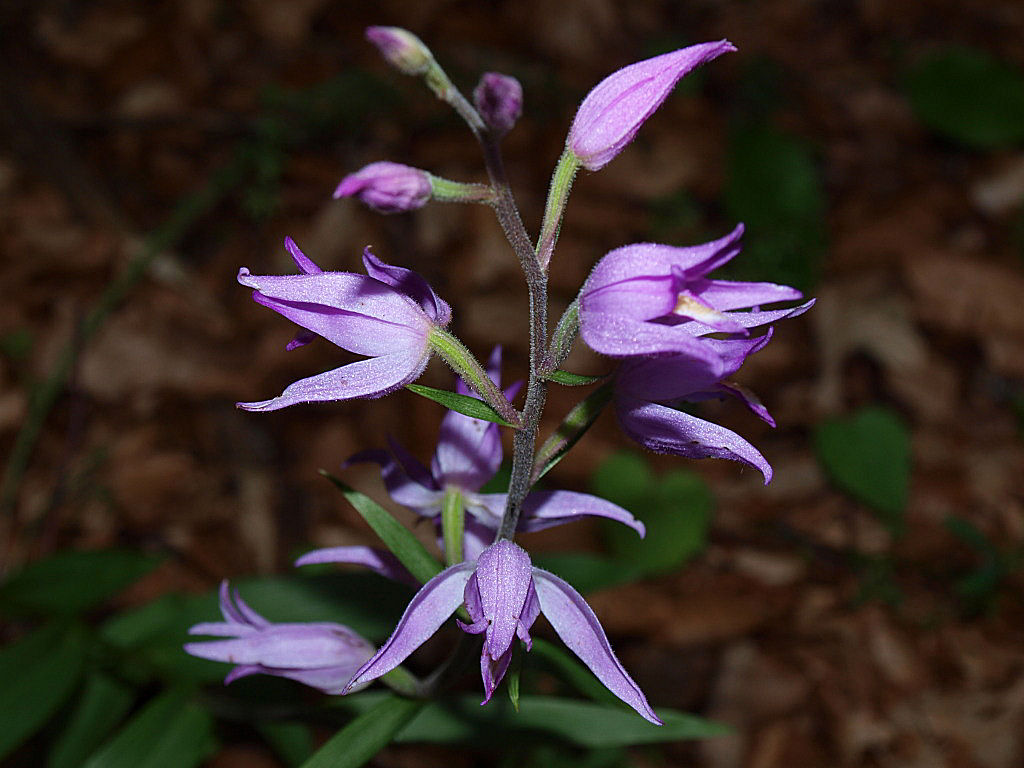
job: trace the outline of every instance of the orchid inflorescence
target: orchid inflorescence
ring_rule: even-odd
[[[630,65],[606,77],[581,102],[554,173],[539,237],[528,236],[504,173],[499,143],[522,113],[523,89],[513,77],[484,73],[470,103],[452,83],[427,47],[406,29],[371,26],[366,37],[403,73],[419,77],[465,120],[482,147],[489,183],[461,183],[393,162],[374,162],[342,179],[334,197],[356,197],[375,210],[391,213],[415,210],[434,200],[491,205],[524,271],[530,298],[530,364],[523,407],[513,405],[522,383],[502,384],[500,347],[483,364],[447,329],[453,312],[417,272],[383,262],[367,247],[362,256],[366,274],[323,271],[289,238],[284,242],[300,274],[261,277],[242,267],[237,281],[253,290],[253,298],[301,327],[288,350],[321,338],[366,358],[290,384],[277,398],[237,404],[245,410],[270,411],[305,403],[381,397],[413,383],[436,352],[459,374],[429,467],[389,437],[389,448],[359,452],[345,463],[377,463],[390,499],[434,524],[447,567],[431,577],[416,576],[398,552],[361,546],[336,547],[308,552],[295,564],[354,563],[419,588],[390,637],[378,650],[345,626],[327,623],[270,623],[223,584],[220,604],[226,622],[196,624],[191,633],[226,638],[187,644],[189,654],[237,664],[225,682],[256,672],[287,677],[331,694],[347,694],[391,673],[458,611],[458,626],[469,635],[481,635],[480,666],[486,704],[506,674],[518,642],[529,651],[533,624],[542,613],[561,639],[611,692],[652,723],[662,722],[614,653],[594,611],[568,582],[535,566],[515,535],[595,515],[621,523],[645,536],[644,526],[628,511],[593,495],[531,487],[584,434],[604,406],[612,402],[624,433],[649,450],[692,458],[723,457],[754,467],[770,482],[772,467],[758,450],[734,432],[679,409],[680,403],[734,395],[765,423],[775,424],[755,395],[729,380],[747,358],[770,342],[773,322],[805,312],[813,301],[784,309],[762,307],[802,299],[800,292],[787,286],[715,279],[707,275],[739,254],[743,225],[718,240],[686,248],[645,242],[616,248],[600,259],[552,333],[548,325],[547,272],[573,180],[579,169],[600,170],[625,148],[685,74],[735,48],[727,41],[698,44]],[[539,422],[549,386],[566,377],[559,369],[577,338],[618,365],[538,449]],[[505,492],[483,493],[504,459],[500,428],[513,429],[511,476]],[[418,696],[437,693],[426,683],[412,689]]]

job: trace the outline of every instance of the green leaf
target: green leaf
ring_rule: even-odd
[[[727,183],[724,195],[729,218],[746,223],[743,256],[726,267],[721,274],[744,279],[769,280],[807,290],[816,282],[826,242],[824,222],[825,200],[821,178],[809,148],[800,139],[783,133],[761,122],[751,122],[738,127],[730,133]]]
[[[68,723],[59,734],[50,751],[47,768],[78,768],[85,760],[109,735],[122,720],[131,707],[134,697],[133,690],[100,672],[94,672],[89,677]]]
[[[712,496],[703,480],[693,472],[682,470],[672,471],[654,481],[649,481],[639,488],[643,490],[631,489],[625,493],[615,486],[619,479],[636,472],[635,461],[641,458],[625,454],[610,456],[598,469],[594,481],[600,495],[629,509],[644,523],[647,529],[645,538],[641,539],[632,531],[620,525],[607,524],[601,526],[612,553],[616,559],[637,564],[640,575],[653,575],[673,571],[705,549],[713,505]]]
[[[389,693],[374,699],[374,705],[362,713],[328,740],[313,756],[303,764],[301,768],[358,768],[391,742],[394,737],[424,707],[424,702],[399,697]]]
[[[900,535],[904,527],[904,513],[907,500],[911,467],[910,443],[908,431],[900,417],[892,410],[880,407],[866,407],[849,417],[830,419],[818,425],[815,432],[815,446],[819,460],[828,475],[837,486],[877,512],[881,520],[894,535]]]
[[[387,546],[416,579],[424,583],[441,571],[441,565],[410,532],[385,509],[367,496],[355,490],[339,479],[322,469],[321,474],[328,478],[342,493]]]
[[[191,768],[198,765],[212,750],[212,719],[205,709],[190,700],[190,691],[183,687],[163,694],[151,702],[128,722],[125,727],[91,756],[83,768]]]
[[[619,452],[607,458],[593,474],[592,484],[596,494],[629,510],[646,525],[647,535],[642,540],[632,531],[617,524],[603,524],[602,529],[615,561],[632,566],[627,575],[630,579],[665,573],[678,568],[705,548],[713,504],[712,496],[705,483],[694,473],[683,470],[672,471],[659,478],[654,476],[644,458],[634,452]]]
[[[1024,140],[1024,73],[1020,68],[999,61],[980,49],[955,47],[932,53],[920,61],[908,72],[905,83],[912,108],[919,119],[935,132],[972,147],[984,149],[1010,147]]]
[[[561,370],[555,370],[546,376],[546,380],[566,386],[584,386],[596,383],[605,377],[579,374]]]
[[[447,408],[471,417],[488,421],[507,427],[515,426],[503,418],[488,404],[477,398],[446,390],[437,389],[423,385],[410,384],[405,387],[414,393],[441,404]]]
[[[474,694],[427,704],[395,738],[396,743],[467,743],[493,746],[499,732],[503,739],[527,739],[531,737],[559,738],[577,746],[594,749],[717,737],[731,732],[727,726],[663,707],[656,710],[666,724],[657,727],[643,719],[633,709],[606,706],[590,702],[546,696],[520,696],[520,712],[515,712],[507,698],[496,698],[481,708],[479,694]],[[363,712],[353,724],[371,713],[381,695],[374,693],[365,693],[349,701],[339,701],[336,706]],[[327,768],[335,764],[322,762],[315,768]],[[313,768],[311,762],[302,768]]]
[[[590,428],[613,396],[613,385],[609,382],[595,390],[570,410],[559,426],[537,451],[531,477],[533,483],[541,478],[559,462]]]
[[[80,678],[87,649],[87,638],[84,628],[76,625],[69,627],[53,624],[39,629],[0,651],[0,721],[0,759],[43,726],[60,705],[72,694]]]
[[[71,615],[83,612],[101,603],[128,586],[160,563],[160,558],[129,550],[105,550],[61,552],[45,559],[28,565],[0,586],[0,613],[16,615]]]

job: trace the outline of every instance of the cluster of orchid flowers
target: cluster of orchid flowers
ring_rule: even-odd
[[[293,383],[274,399],[238,404],[245,410],[269,411],[303,403],[382,397],[415,381],[435,352],[457,371],[456,394],[486,404],[490,416],[455,406],[442,419],[437,448],[428,468],[392,439],[387,450],[363,451],[345,463],[376,462],[391,500],[433,523],[448,567],[422,584],[387,641],[377,649],[350,629],[333,623],[272,623],[254,611],[225,582],[219,595],[224,622],[196,624],[190,632],[223,639],[189,643],[184,649],[195,656],[236,664],[225,682],[256,673],[284,676],[331,694],[348,694],[393,671],[458,611],[463,632],[484,635],[479,660],[486,704],[506,674],[518,639],[529,651],[531,627],[542,612],[560,638],[613,693],[653,724],[661,721],[615,655],[595,614],[576,590],[558,576],[533,566],[528,553],[514,541],[516,534],[567,523],[584,516],[604,517],[645,533],[643,524],[625,509],[586,493],[532,490],[535,483],[580,438],[606,404],[612,401],[624,433],[650,450],[693,458],[716,457],[743,462],[771,479],[771,467],[758,450],[736,433],[676,408],[681,402],[735,395],[766,423],[775,424],[757,397],[728,379],[771,338],[771,323],[803,313],[812,302],[780,310],[761,307],[802,298],[796,289],[774,284],[715,280],[707,275],[739,254],[742,225],[721,239],[688,248],[646,243],[620,247],[601,258],[550,336],[547,321],[547,270],[572,182],[579,168],[598,171],[621,151],[686,73],[734,48],[727,40],[696,45],[636,63],[612,74],[594,88],[579,107],[553,178],[540,235],[535,242],[526,234],[504,174],[498,145],[522,112],[522,90],[515,78],[488,72],[474,91],[474,105],[463,97],[418,38],[399,27],[371,27],[366,34],[393,66],[418,77],[463,117],[483,147],[490,184],[460,183],[392,162],[373,163],[343,179],[334,197],[354,196],[380,212],[405,212],[435,200],[492,205],[522,266],[530,293],[530,368],[523,408],[512,406],[522,382],[502,386],[500,347],[483,366],[447,328],[452,310],[417,272],[380,261],[367,247],[362,256],[366,274],[322,271],[288,238],[285,243],[300,274],[262,277],[241,268],[237,281],[253,290],[253,298],[301,327],[288,350],[320,338],[367,358]],[[395,580],[419,586],[419,581],[392,551],[347,545],[309,552],[295,564],[356,563]],[[567,417],[538,449],[538,427],[548,385],[601,382]],[[578,335],[595,352],[619,360],[615,373],[593,380],[559,370]],[[505,493],[481,493],[504,461],[499,424],[514,429],[511,480]]]

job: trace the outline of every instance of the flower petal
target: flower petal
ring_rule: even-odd
[[[251,411],[272,411],[300,403],[321,402],[359,398],[373,398],[385,395],[416,379],[426,367],[428,356],[425,350],[417,355],[412,355],[405,351],[359,361],[292,383],[278,397],[264,401],[237,403],[237,407]]]
[[[566,646],[575,653],[609,690],[652,723],[662,725],[661,721],[650,706],[640,688],[627,673],[615,655],[596,615],[582,597],[567,583],[553,574],[538,568],[533,568],[533,579],[541,610]]]
[[[291,237],[285,237],[284,244],[301,274],[318,274],[324,272],[315,263],[304,254]]]
[[[690,458],[702,458],[713,457],[739,461],[761,471],[767,485],[772,479],[772,468],[758,450],[737,434],[721,426],[668,407],[621,395],[615,402],[620,425],[629,437],[653,452],[674,454]]]
[[[391,286],[409,297],[418,304],[433,322],[442,326],[447,325],[451,318],[451,310],[448,304],[439,298],[426,280],[418,272],[402,267],[388,264],[375,256],[368,246],[364,249],[363,258],[364,266],[369,276]]]
[[[614,520],[634,529],[642,538],[645,534],[645,526],[628,511],[604,499],[592,495],[568,491],[532,491],[524,500],[518,530],[523,531],[535,531],[571,522],[582,517],[595,516]]]
[[[391,319],[383,319],[360,313],[317,304],[285,301],[267,296],[257,291],[251,296],[255,302],[271,309],[310,332],[323,337],[335,345],[354,353],[364,355],[379,355],[393,352],[397,349],[426,346],[427,324],[425,317],[413,315],[414,309],[402,298],[396,295],[392,298],[396,306],[404,305],[408,310],[403,322],[394,322],[394,311]],[[316,276],[298,276],[294,279],[315,279]]]
[[[313,550],[301,556],[295,561],[294,566],[299,567],[312,564],[341,563],[361,565],[391,580],[418,586],[418,582],[391,552],[364,546],[339,546]]]
[[[375,655],[360,668],[342,691],[343,694],[350,692],[356,685],[374,680],[395,668],[433,634],[463,602],[465,586],[475,568],[475,563],[464,562],[450,567],[428,581],[412,599],[391,636]]]
[[[476,574],[483,614],[488,622],[484,649],[494,661],[507,652],[516,636],[516,631],[529,591],[531,579],[531,562],[528,554],[521,547],[506,539],[502,539],[481,553],[476,564]]]
[[[373,462],[380,466],[382,479],[389,494],[394,501],[421,515],[431,517],[440,512],[442,492],[436,488],[436,484],[427,469],[417,460],[406,452],[402,446],[389,438],[392,453],[378,449],[369,450],[357,453],[344,462],[343,467],[362,462]]]
[[[740,309],[786,301],[798,300],[804,297],[801,291],[788,286],[765,282],[746,282],[719,280],[702,280],[691,285],[691,289],[703,301],[722,312],[735,309]]]
[[[599,170],[618,154],[633,138],[643,123],[657,110],[681,78],[698,66],[726,52],[735,50],[734,46],[725,40],[692,46],[632,64],[609,75],[590,91],[581,104],[571,126],[567,139],[567,145],[577,156],[585,167],[591,170]]]
[[[685,329],[696,323],[686,323],[680,326],[673,326],[640,321],[632,318],[602,312],[585,315],[581,310],[581,334],[584,340],[594,351],[613,357],[628,357],[650,355],[684,354],[705,361],[718,376],[722,371],[722,362],[716,351]]]

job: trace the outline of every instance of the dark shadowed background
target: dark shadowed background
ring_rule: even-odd
[[[395,435],[423,460],[430,456],[442,408],[405,391],[380,401],[298,407],[267,415],[236,411],[234,401],[270,398],[291,382],[351,359],[325,342],[285,353],[293,326],[255,303],[233,278],[241,265],[261,274],[293,271],[281,240],[288,234],[324,269],[356,270],[365,244],[385,260],[418,269],[454,308],[453,330],[481,356],[501,342],[511,376],[525,376],[526,290],[490,209],[436,205],[387,218],[331,194],[342,176],[376,160],[390,159],[462,181],[484,180],[479,153],[464,125],[417,82],[389,69],[361,34],[369,24],[397,24],[418,33],[466,94],[488,69],[516,76],[525,88],[525,114],[505,142],[507,166],[529,230],[536,231],[548,181],[576,106],[591,86],[618,67],[686,44],[728,37],[740,49],[684,80],[625,152],[604,170],[577,179],[551,272],[555,317],[605,251],[631,241],[695,244],[747,222],[746,247],[729,276],[796,284],[820,300],[809,315],[781,324],[772,344],[748,362],[738,379],[756,391],[780,425],[771,431],[735,403],[706,404],[700,413],[747,436],[776,468],[770,487],[735,463],[650,457],[648,467],[616,452],[632,449],[609,413],[550,477],[550,485],[585,491],[604,484],[639,507],[663,485],[707,482],[712,519],[665,535],[694,537],[686,567],[588,595],[624,661],[653,702],[728,722],[731,737],[631,751],[625,764],[761,768],[800,766],[1012,768],[1024,761],[1024,612],[1020,606],[1024,516],[1024,6],[1014,0],[617,2],[611,0],[351,3],[311,0],[134,2],[43,0],[0,7],[0,451],[5,467],[0,529],[0,576],[61,550],[124,547],[164,555],[164,563],[110,605],[127,609],[169,592],[207,591],[223,578],[284,571],[307,546],[374,542],[374,535],[318,472]],[[527,539],[534,551],[627,549],[599,526],[579,523]],[[208,766],[276,766],[274,753],[243,728],[225,733]],[[486,754],[402,746],[376,757],[380,766],[489,765]],[[561,387],[550,398],[544,428],[552,428],[580,393]],[[384,501],[375,468],[358,466],[343,477]],[[586,374],[610,370],[597,356],[578,349],[565,367]],[[449,388],[450,373],[435,361],[421,383]],[[8,642],[32,625],[18,618],[0,630]],[[15,754],[18,765],[38,765],[32,743]]]

